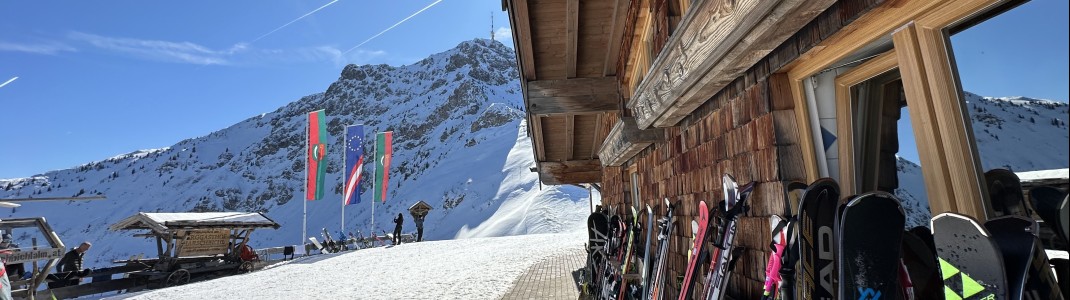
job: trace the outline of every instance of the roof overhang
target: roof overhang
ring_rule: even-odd
[[[279,228],[279,224],[260,213],[231,212],[173,213],[146,213],[142,212],[124,219],[109,227],[112,230],[126,230],[149,229],[158,233],[162,233],[182,229],[188,230],[222,228],[230,229]]]
[[[503,7],[509,14],[526,107],[529,135],[532,139],[537,171],[543,183],[554,185],[601,182],[601,169],[598,154],[606,135],[616,119],[623,103],[616,74],[625,26],[624,16],[628,11],[631,0],[503,0]]]

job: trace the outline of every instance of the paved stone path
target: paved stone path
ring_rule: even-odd
[[[547,259],[532,266],[518,279],[513,287],[502,299],[506,300],[523,299],[565,299],[572,300],[579,299],[580,293],[577,283],[581,269],[585,265],[586,254],[581,248],[572,252]]]

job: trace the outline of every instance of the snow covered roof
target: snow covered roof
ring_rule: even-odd
[[[1015,173],[1019,178],[1021,182],[1025,182],[1042,180],[1049,179],[1070,179],[1070,168],[1065,168],[1061,169],[1043,170],[1024,172],[1019,172]]]
[[[177,213],[146,213],[142,212],[117,222],[109,228],[113,230],[151,229],[158,232],[164,232],[172,229],[185,228],[280,228],[279,224],[260,213],[230,212]]]
[[[412,205],[409,209],[410,211],[417,210],[431,210],[433,207],[427,203],[421,200]]]

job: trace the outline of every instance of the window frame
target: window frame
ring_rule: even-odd
[[[844,147],[853,148],[853,134],[842,135],[852,128],[842,114],[850,114],[850,83],[863,81],[884,72],[872,73],[893,63],[900,69],[913,127],[932,215],[948,212],[957,212],[984,221],[991,214],[978,153],[949,39],[950,33],[995,15],[1024,1],[967,0],[945,1],[902,0],[886,2],[836,32],[785,68],[791,86],[801,141],[807,180],[817,180],[819,162],[811,120],[805,91],[803,81],[883,37],[892,36],[893,50],[842,75],[846,92],[841,92],[841,79],[837,78],[837,125],[840,161],[841,186],[846,196],[855,190],[854,149],[844,152]],[[874,70],[859,70],[863,66]]]

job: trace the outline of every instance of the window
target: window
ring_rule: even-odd
[[[802,149],[809,180],[828,176],[839,180],[845,195],[876,189],[902,189],[908,184],[901,173],[893,180],[889,170],[891,157],[916,158],[920,165],[924,186],[923,196],[930,200],[931,213],[956,212],[972,216],[982,221],[991,216],[984,185],[982,160],[987,160],[974,142],[974,128],[970,115],[972,94],[964,93],[956,60],[956,53],[952,52],[950,32],[956,32],[1021,3],[1017,1],[979,1],[913,2],[881,3],[881,8],[863,15],[810,50],[786,70],[791,87],[802,140],[814,146]],[[1054,19],[1057,24],[1016,34],[1054,36],[1061,48],[1054,50],[1062,56],[1061,61],[1051,62],[1062,67],[1058,81],[1064,95],[1066,88],[1066,3],[1058,3],[1062,8],[1042,10],[1061,12],[1055,19],[1050,13],[1032,17]],[[1067,148],[1064,128],[1060,154],[1065,169]],[[917,147],[907,146],[912,134]],[[1019,119],[1034,123],[1037,117],[1030,121],[1024,113]],[[1046,120],[1056,127],[1060,120]],[[896,168],[901,169],[907,165],[897,163]],[[1012,43],[1011,48],[1024,46]]]
[[[1070,167],[1067,120],[1068,106],[1068,50],[1068,3],[1064,1],[1030,1],[954,34],[950,38],[970,120],[973,128],[974,143],[979,153],[980,163],[984,171],[1001,168],[1016,172],[1058,169]]]

